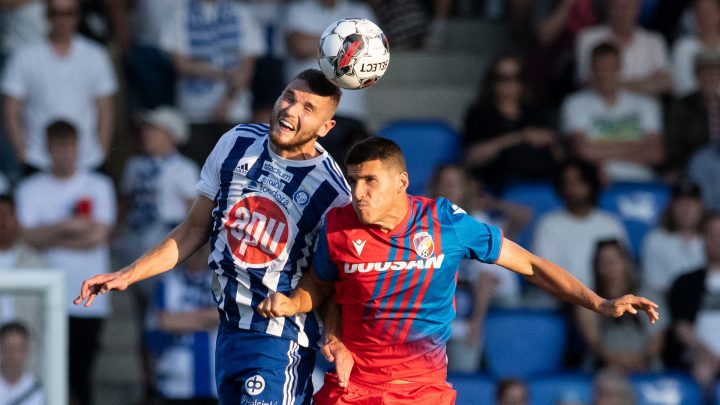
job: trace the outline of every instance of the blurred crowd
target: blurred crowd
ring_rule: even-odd
[[[391,51],[441,53],[450,19],[481,18],[509,25],[513,48],[496,54],[487,64],[472,104],[455,106],[466,111],[462,134],[464,154],[459,161],[438,167],[426,193],[432,197],[447,197],[481,220],[501,225],[510,239],[531,227],[530,249],[566,268],[605,298],[640,293],[660,303],[661,323],[651,326],[646,319],[603,319],[584,309],[563,307],[515,275],[494,266],[468,262],[458,270],[457,316],[448,350],[450,371],[482,371],[482,319],[495,308],[551,307],[564,315],[573,328],[567,366],[590,371],[606,370],[595,384],[630,373],[685,369],[709,395],[720,374],[720,79],[720,2],[716,0],[365,0],[0,0],[0,90],[2,94],[0,136],[0,270],[51,266],[66,272],[70,339],[70,388],[73,404],[91,404],[91,377],[104,321],[112,318],[109,297],[99,297],[90,309],[70,304],[84,278],[128,264],[180,223],[196,195],[195,186],[205,157],[223,133],[239,122],[267,122],[274,102],[290,77],[316,64],[318,37],[329,23],[348,16],[375,20],[388,36]],[[211,365],[217,317],[202,252],[165,277],[134,286],[146,396],[177,404],[190,399],[213,404],[215,396]],[[672,191],[659,223],[634,247],[620,218],[597,204],[602,191],[616,183],[662,184]],[[367,124],[366,92],[345,91],[336,115],[337,125],[321,144],[341,163],[348,144],[373,135]],[[37,399],[35,382],[23,369],[24,363],[0,350],[0,398]],[[561,202],[558,208],[532,220],[534,208],[503,199],[507,190],[518,184],[539,182],[551,186]],[[0,330],[0,349],[11,340],[21,346],[39,327],[36,319],[23,319],[21,305],[3,304],[0,322],[11,321]],[[510,392],[524,389],[521,380],[499,385]]]

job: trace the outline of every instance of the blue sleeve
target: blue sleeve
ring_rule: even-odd
[[[500,228],[479,221],[454,204],[447,200],[442,198],[438,200],[438,213],[441,217],[445,217],[452,225],[458,240],[465,252],[465,257],[487,263],[494,263],[498,260],[502,246],[503,234]]]
[[[337,269],[334,264],[330,259],[329,250],[327,239],[326,225],[323,219],[323,224],[317,238],[316,248],[313,255],[312,264],[313,270],[319,279],[326,281],[334,281],[338,279]]]

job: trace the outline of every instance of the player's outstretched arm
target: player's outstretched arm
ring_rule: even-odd
[[[332,294],[333,288],[333,284],[319,279],[311,267],[310,270],[303,275],[298,284],[289,297],[279,292],[269,294],[257,307],[256,311],[262,316],[266,318],[293,316],[299,313],[306,313],[318,308],[322,305],[328,295]]]
[[[169,270],[189,257],[203,245],[207,240],[212,227],[212,210],[215,204],[209,199],[201,195],[195,201],[186,219],[167,236],[164,240],[133,263],[117,272],[100,274],[84,281],[81,287],[79,296],[74,300],[74,304],[78,305],[85,301],[84,306],[90,306],[98,294],[103,294],[113,290],[122,291],[134,283]]]
[[[510,240],[504,238],[502,249],[497,264],[523,275],[530,281],[559,298],[571,303],[577,304],[606,316],[619,317],[626,313],[637,314],[638,311],[644,311],[652,323],[658,320],[659,316],[657,311],[658,305],[648,299],[629,294],[615,299],[603,299],[561,267],[543,258],[537,256],[529,252]]]

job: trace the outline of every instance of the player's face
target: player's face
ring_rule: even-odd
[[[408,184],[408,177],[406,172],[402,172],[395,165],[377,160],[372,160],[356,165],[348,165],[346,177],[352,192],[352,204],[361,223],[378,225],[386,223],[389,216],[395,216],[398,210],[404,207],[403,203],[406,198],[406,191]]]
[[[282,151],[290,151],[309,147],[314,148],[314,139],[325,136],[336,123],[332,119],[335,112],[335,106],[330,97],[325,97],[314,94],[304,80],[294,80],[287,87],[275,103],[270,122],[270,139],[275,146]]]

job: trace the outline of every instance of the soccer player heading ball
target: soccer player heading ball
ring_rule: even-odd
[[[419,405],[454,404],[455,392],[446,381],[447,359],[444,347],[450,335],[450,323],[455,314],[453,302],[458,264],[463,257],[496,264],[518,273],[560,298],[608,316],[616,317],[644,310],[653,324],[658,318],[657,305],[642,297],[627,295],[614,299],[601,298],[562,268],[525,250],[514,242],[504,238],[500,229],[480,222],[445,198],[435,200],[407,195],[408,177],[402,152],[394,142],[381,138],[372,138],[356,143],[346,158],[348,182],[352,191],[352,203],[329,211],[321,229],[310,272],[305,275],[289,298],[281,293],[271,294],[257,309],[265,317],[283,317],[308,312],[316,308],[332,293],[341,308],[341,327],[335,324],[326,325],[325,352],[335,359],[337,373],[327,373],[325,384],[315,396],[315,404],[383,403]]]

